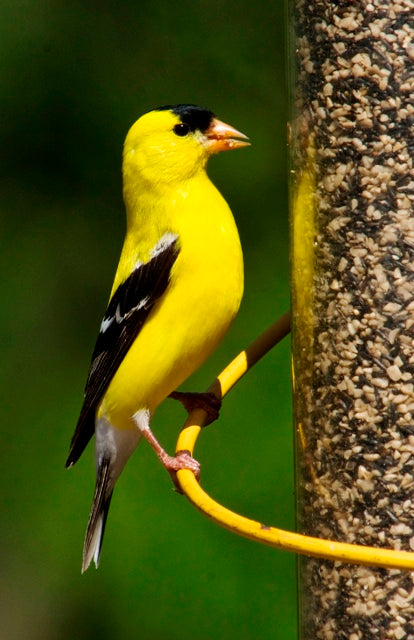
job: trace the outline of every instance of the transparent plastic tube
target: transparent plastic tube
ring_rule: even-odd
[[[292,136],[292,314],[294,403],[296,428],[298,531],[314,536],[375,546],[414,550],[414,169],[414,4],[410,1],[291,0],[294,61]],[[386,571],[306,558],[299,560],[300,638],[306,640],[414,638],[414,574],[396,570]]]

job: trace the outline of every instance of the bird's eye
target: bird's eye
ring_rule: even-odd
[[[189,125],[184,123],[181,123],[174,126],[173,130],[176,135],[181,137],[185,136],[189,133],[190,129]]]

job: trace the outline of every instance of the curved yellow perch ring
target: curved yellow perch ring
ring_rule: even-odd
[[[216,502],[201,488],[192,471],[182,470],[177,473],[178,481],[183,492],[192,504],[216,523],[244,537],[278,548],[309,556],[320,557],[342,562],[388,568],[414,570],[414,553],[338,542],[321,539],[283,530],[260,523],[235,513]],[[290,320],[289,314],[285,314],[233,360],[222,372],[207,390],[222,399],[234,385],[250,368],[289,332]],[[192,455],[197,438],[206,419],[206,413],[201,409],[195,409],[189,416],[177,441],[176,451],[188,450]]]

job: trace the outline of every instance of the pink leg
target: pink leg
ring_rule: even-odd
[[[198,480],[200,476],[200,463],[192,457],[189,451],[180,451],[174,456],[170,456],[162,447],[149,427],[147,426],[141,429],[142,436],[147,440],[154,450],[163,465],[170,474],[178,490],[181,491],[176,478],[176,471],[183,469],[188,469],[192,471],[197,479]]]

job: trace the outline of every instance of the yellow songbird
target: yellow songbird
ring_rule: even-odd
[[[229,206],[207,176],[206,166],[209,156],[218,152],[247,146],[246,136],[217,119],[210,110],[185,104],[158,108],[144,115],[131,127],[125,141],[123,159],[123,193],[127,216],[127,231],[107,309],[101,324],[86,385],[84,402],[72,442],[66,466],[70,468],[77,460],[95,432],[96,485],[84,546],[82,572],[87,569],[92,559],[98,564],[107,514],[115,482],[142,436],[150,442],[164,466],[171,472],[186,467],[198,472],[199,464],[188,455],[169,456],[160,445],[150,429],[150,422],[158,405],[171,394],[187,405],[192,399],[174,391],[213,351],[228,329],[238,310],[243,292],[243,258],[237,229]]]

